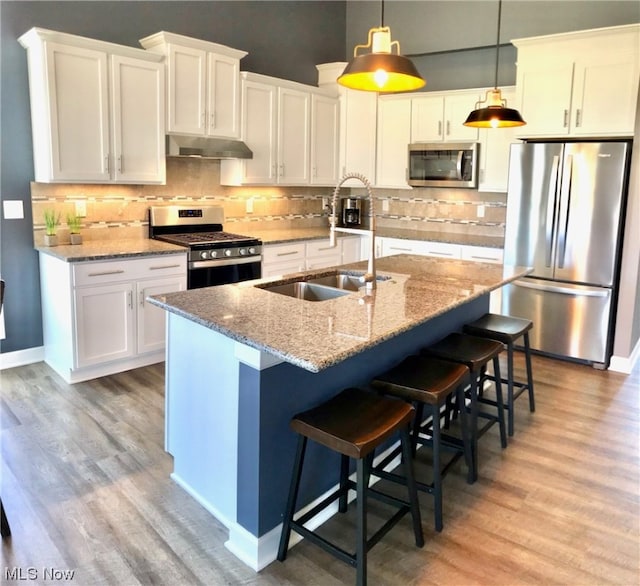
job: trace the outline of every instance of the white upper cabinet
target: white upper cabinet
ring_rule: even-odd
[[[165,183],[164,104],[164,69],[161,56],[148,54],[141,50],[43,29],[33,28],[18,39],[28,53],[30,95],[34,154],[35,180],[39,182],[125,183]]]
[[[408,189],[407,179],[408,147],[411,140],[411,114],[412,100],[410,96],[404,95],[400,96],[381,96],[378,101],[377,148],[377,164],[376,187],[401,188]]]
[[[327,92],[311,86],[252,73],[241,72],[242,99],[241,138],[253,152],[253,159],[221,160],[221,185],[334,185],[337,154],[337,100]]]
[[[311,185],[328,185],[333,186],[337,183],[339,174],[339,124],[340,120],[339,107],[339,99],[331,97],[313,94],[311,108]]]
[[[481,98],[477,90],[458,90],[443,92],[427,92],[413,95],[412,101],[411,142],[437,142],[476,141],[478,137],[478,129],[464,126],[463,124],[470,112],[475,109],[476,102]]]
[[[140,40],[141,45],[146,49],[166,56],[167,78],[167,133],[228,138],[238,138],[240,134],[240,83],[239,62],[247,53],[242,51],[214,43],[163,31]]]
[[[640,24],[628,25],[516,40],[512,41],[518,50],[517,97],[518,108],[528,125],[516,129],[518,137],[586,137],[633,136],[640,74]]]

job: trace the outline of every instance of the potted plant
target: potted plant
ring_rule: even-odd
[[[80,233],[81,223],[81,218],[74,214],[67,214],[67,223],[69,227],[70,235],[70,240],[71,244],[82,244],[82,237]]]
[[[56,246],[58,243],[57,228],[60,223],[60,213],[56,214],[53,210],[44,210],[45,232],[44,241],[47,246]]]

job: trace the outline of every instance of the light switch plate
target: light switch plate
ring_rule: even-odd
[[[253,197],[252,199],[251,197],[246,200],[246,213],[253,213]]]
[[[382,211],[385,212],[389,212],[389,200],[387,199],[383,199],[382,202]]]
[[[478,205],[477,208],[477,217],[479,218],[483,218],[485,215],[485,206],[483,205]]]
[[[24,219],[24,213],[23,204],[22,200],[3,200],[3,213],[4,219]]]

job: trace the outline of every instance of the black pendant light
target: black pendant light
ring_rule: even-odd
[[[497,36],[496,47],[496,55],[495,78],[494,89],[487,91],[485,100],[477,102],[474,109],[468,116],[466,120],[463,124],[467,126],[481,128],[500,128],[522,126],[526,124],[519,112],[514,109],[506,107],[506,100],[502,98],[501,91],[498,87],[498,73],[500,30],[502,0],[499,0]]]
[[[365,91],[386,92],[403,92],[415,90],[424,86],[426,82],[420,75],[411,60],[400,54],[400,46],[398,41],[391,41],[390,27],[384,27],[384,0],[381,1],[381,26],[369,30],[367,45],[357,45],[354,49],[354,58],[347,66],[337,81],[341,85],[348,88]],[[371,49],[370,53],[358,55],[358,49]],[[393,46],[397,49],[397,53],[392,53]]]

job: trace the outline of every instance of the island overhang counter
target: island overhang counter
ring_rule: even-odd
[[[361,289],[333,299],[316,302],[280,295],[264,286],[338,273],[364,274],[366,262],[260,280],[153,296],[148,301],[167,310],[165,448],[174,458],[173,478],[230,530],[226,547],[256,571],[275,560],[296,442],[295,434],[289,429],[290,417],[327,399],[349,386],[365,386],[375,376],[421,348],[460,328],[489,310],[489,293],[531,271],[527,268],[401,254],[377,259],[378,285],[370,295]],[[307,507],[337,484],[339,467],[336,456],[310,446],[308,473],[302,480],[300,500]],[[315,520],[319,525],[326,517]]]

